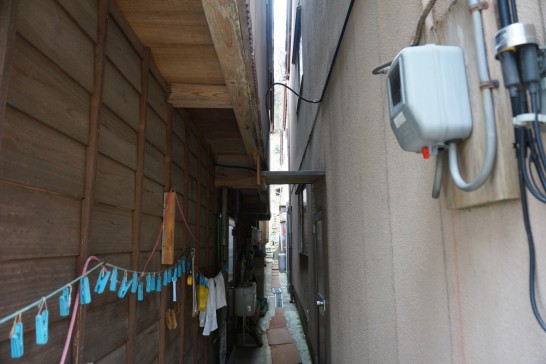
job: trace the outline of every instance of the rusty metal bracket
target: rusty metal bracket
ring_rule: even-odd
[[[468,8],[470,13],[474,13],[476,11],[480,11],[485,10],[489,8],[489,5],[487,1],[482,1]]]
[[[494,89],[499,88],[500,84],[498,80],[488,80],[490,81],[481,82],[480,85],[480,90],[489,89]]]

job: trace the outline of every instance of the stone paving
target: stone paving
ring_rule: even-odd
[[[269,306],[265,316],[259,322],[261,328],[264,333],[262,347],[235,347],[229,360],[228,364],[296,364],[300,363],[307,364],[312,363],[303,330],[295,304],[289,302],[289,296],[287,288],[287,275],[278,271],[278,262],[266,258],[265,285]]]

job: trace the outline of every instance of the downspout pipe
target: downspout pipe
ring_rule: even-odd
[[[290,297],[290,301],[292,301],[291,296],[292,298],[292,294],[291,281],[292,283],[291,274],[292,274],[291,263],[292,259],[291,258],[292,234],[292,208],[290,202],[287,208],[286,229],[286,258],[287,280],[287,284]]]
[[[449,168],[453,181],[458,188],[465,191],[474,191],[483,185],[489,177],[494,165],[496,154],[496,126],[493,102],[491,88],[482,88],[481,94],[484,113],[486,137],[485,141],[486,145],[485,155],[483,164],[476,178],[470,182],[467,182],[461,177],[458,164],[457,147],[457,142],[450,143],[448,147],[449,161]],[[490,82],[485,46],[482,20],[480,11],[475,11],[472,13],[473,33],[480,83]],[[468,3],[471,8],[478,4],[478,0],[469,0]]]

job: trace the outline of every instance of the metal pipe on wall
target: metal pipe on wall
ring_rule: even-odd
[[[291,258],[292,236],[292,213],[291,198],[290,196],[289,201],[287,208],[287,215],[286,222],[287,220],[286,239],[286,254],[287,286],[291,303],[292,301],[293,303],[292,284],[291,286],[292,278],[292,273],[291,264],[292,260]]]

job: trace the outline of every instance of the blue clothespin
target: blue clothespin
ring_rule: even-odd
[[[186,271],[186,259],[184,258],[182,262],[182,273],[185,273]]]
[[[117,280],[118,272],[117,267],[114,267],[111,274],[110,285],[109,290],[113,292],[117,290]]]
[[[144,297],[144,286],[143,288],[144,283],[142,282],[138,282],[138,292],[137,297],[138,301],[143,301]]]
[[[99,274],[95,287],[94,292],[99,294],[103,293],[105,289],[111,274],[111,272],[107,270],[107,269],[103,267],[103,268]]]
[[[146,290],[145,288],[146,293],[150,293],[152,291],[151,287],[152,277],[150,274],[147,274],[146,277]]]
[[[161,292],[162,287],[161,280],[161,275],[159,274],[157,278],[156,285],[156,292]]]
[[[40,304],[39,311],[35,318],[36,332],[36,345],[42,345],[47,344],[48,340],[48,312],[46,300],[45,298],[42,298],[42,303]]]
[[[172,270],[171,279],[174,283],[175,282],[177,281],[179,276],[178,275],[177,270],[178,272],[178,268],[176,268]]]
[[[168,270],[166,270],[165,272],[164,270],[163,277],[163,285],[167,286],[169,283],[170,282]]]
[[[89,278],[86,276],[80,280],[80,302],[82,305],[85,304],[89,304],[91,301],[91,294],[89,284]]]
[[[120,287],[118,293],[118,297],[123,299],[131,287],[132,285],[132,280],[128,280],[127,277],[127,272],[125,272],[121,282]]]
[[[139,284],[138,275],[135,271],[133,274],[132,280],[131,293],[137,293],[138,285]]]
[[[154,292],[156,289],[156,282],[155,273],[152,275],[150,275],[150,281],[151,285],[150,288],[150,292]]]
[[[71,285],[67,285],[63,290],[59,298],[59,313],[61,317],[65,317],[69,315],[70,313],[72,287]]]
[[[13,326],[10,333],[10,338],[11,358],[15,359],[23,357],[24,351],[23,328],[22,317],[21,313],[15,318]]]
[[[177,275],[179,278],[182,277],[182,262],[180,262],[180,263],[177,267]]]

